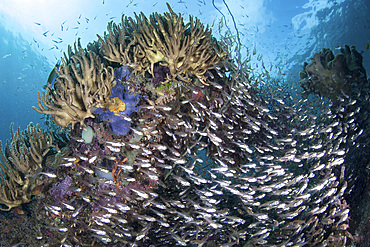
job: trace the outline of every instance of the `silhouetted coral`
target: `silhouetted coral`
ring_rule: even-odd
[[[346,44],[345,47],[340,49],[342,53],[335,56],[330,49],[324,48],[322,52],[315,54],[310,64],[304,63],[304,70],[300,72],[300,83],[307,93],[314,93],[335,99],[337,95],[341,95],[343,94],[346,96],[350,95],[353,90],[353,88],[367,81],[366,76],[366,72],[362,64],[363,59],[360,53],[357,52],[354,46],[350,47]]]

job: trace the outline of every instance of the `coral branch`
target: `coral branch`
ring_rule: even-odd
[[[48,87],[45,95],[44,91],[42,97],[38,92],[38,108],[32,107],[38,112],[44,114],[50,114],[54,122],[62,127],[66,127],[71,123],[73,129],[76,123],[80,123],[81,128],[85,126],[84,121],[87,118],[93,118],[92,109],[100,107],[110,96],[112,88],[115,84],[114,79],[114,72],[112,67],[105,68],[98,57],[91,50],[88,54],[80,47],[77,54],[73,55],[68,64],[62,58],[62,64],[58,74],[54,87]]]
[[[42,171],[42,162],[52,146],[52,137],[50,133],[43,131],[37,124],[36,128],[31,122],[28,126],[27,131],[20,132],[19,127],[17,131],[13,132],[11,124],[11,142],[7,141],[4,152],[2,150],[2,146],[0,141],[0,155],[2,162],[0,162],[0,170],[5,174],[0,176],[0,203],[8,207],[6,208],[0,208],[1,210],[8,211],[12,208],[24,203],[31,201],[31,197],[32,191],[37,185],[36,175]]]
[[[149,19],[142,13],[135,15],[135,20],[129,17],[122,21],[120,25],[109,23],[108,28],[108,33],[102,38],[98,36],[100,41],[103,55],[108,60],[132,67],[135,73],[140,72],[144,73],[148,71],[154,78],[154,66],[157,64],[164,67],[168,67],[170,71],[169,76],[165,83],[169,80],[175,80],[179,79],[186,82],[192,82],[194,77],[207,86],[205,72],[213,68],[224,58],[225,52],[220,52],[222,49],[214,40],[211,35],[211,30],[203,25],[197,18],[190,17],[190,21],[185,24],[181,15],[175,13],[167,3],[170,13],[165,13],[163,16],[157,13],[150,15]]]

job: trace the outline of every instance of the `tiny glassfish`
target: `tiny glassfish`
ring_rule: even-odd
[[[66,208],[72,211],[76,209],[71,205],[64,202],[61,202]]]
[[[213,143],[217,146],[218,146],[223,142],[221,138],[220,138],[214,134],[210,132],[207,130],[207,135],[210,139],[212,142]]]
[[[120,203],[115,203],[114,205],[121,211],[125,213],[126,211],[130,210],[130,207],[124,204]]]
[[[148,199],[149,197],[149,195],[145,192],[139,189],[130,188],[130,190],[137,194],[139,196],[145,199]]]
[[[73,219],[75,217],[80,213],[84,206],[80,206],[72,215]]]
[[[173,178],[183,186],[189,186],[191,185],[190,182],[189,182],[183,178],[179,176],[175,175],[172,175],[172,179]]]
[[[151,228],[151,223],[148,223],[141,231],[138,235],[137,235],[135,240],[138,241],[142,240],[147,234],[148,232]]]
[[[41,174],[51,178],[53,178],[57,177],[57,175],[53,173],[43,172],[38,173]]]
[[[105,142],[109,145],[113,146],[114,147],[121,147],[125,146],[125,143],[123,142],[109,141]]]
[[[176,240],[177,243],[182,246],[187,246],[187,244],[186,240],[177,235],[173,233],[172,232],[171,237],[175,240]]]
[[[133,132],[135,134],[141,136],[143,135],[143,132],[134,128],[130,127],[130,128]]]
[[[107,235],[107,233],[105,231],[91,228],[89,230],[93,231],[95,234],[103,236]]]

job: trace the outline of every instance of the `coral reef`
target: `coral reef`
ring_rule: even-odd
[[[345,47],[340,49],[342,53],[335,56],[330,49],[324,48],[321,52],[314,55],[310,64],[306,63],[304,65],[304,70],[300,72],[300,85],[305,89],[307,93],[315,93],[324,96],[328,96],[334,99],[338,95],[350,95],[354,87],[367,81],[366,72],[362,64],[362,55],[356,50],[354,46],[350,47],[346,44]]]
[[[166,82],[178,79],[185,82],[192,82],[194,76],[201,82],[207,86],[205,72],[214,68],[226,54],[212,37],[209,27],[205,27],[197,18],[189,17],[189,22],[185,24],[181,15],[174,12],[167,3],[169,11],[163,16],[157,13],[150,15],[149,19],[142,13],[135,15],[136,20],[129,17],[125,17],[119,26],[111,22],[108,26],[108,33],[103,38],[98,35],[101,45],[103,55],[107,60],[132,67],[136,73],[138,72],[143,73],[148,72],[155,78],[154,70],[155,66],[161,66],[169,69]]]
[[[11,124],[11,140],[6,143],[4,152],[1,150],[0,155],[3,163],[0,162],[0,167],[5,176],[0,175],[0,204],[5,205],[7,208],[1,207],[0,210],[8,211],[12,208],[31,201],[31,197],[34,191],[33,190],[43,182],[39,179],[42,174],[43,162],[52,145],[52,139],[51,134],[42,130],[39,125],[35,126],[30,122],[26,131],[20,132],[19,128],[14,132]],[[2,148],[1,141],[0,143],[0,149]]]
[[[98,57],[92,51],[88,52],[79,47],[75,54],[69,59],[71,61],[67,64],[63,58],[62,63],[58,72],[58,76],[53,87],[48,87],[45,95],[43,91],[42,98],[38,92],[38,108],[32,107],[38,112],[44,114],[50,114],[53,121],[62,127],[67,127],[70,123],[74,129],[75,123],[80,123],[81,128],[85,126],[84,121],[87,118],[92,118],[96,117],[92,113],[92,109],[100,107],[106,102],[110,95],[113,86],[115,85],[114,81],[114,75],[112,67],[105,68]]]
[[[355,139],[363,134],[356,119],[363,113],[352,87],[346,87],[351,81],[331,74],[347,67],[347,74],[361,76],[362,70],[355,50],[345,49],[342,56],[336,59],[326,50],[315,57],[312,65],[306,65],[301,85],[309,92],[333,95],[335,91],[347,95],[336,105],[329,99],[320,102],[318,98],[303,100],[282,85],[265,83],[268,90],[260,90],[252,85],[259,81],[249,73],[247,65],[234,64],[223,40],[217,42],[212,38],[210,29],[191,16],[187,23],[169,7],[169,12],[162,15],[155,13],[146,18],[142,13],[134,19],[125,16],[120,25],[109,23],[107,34],[82,49],[78,42],[62,61],[55,83],[39,99],[38,112],[51,115],[53,119],[64,131],[55,145],[62,147],[45,160],[46,150],[42,152],[41,164],[51,170],[56,178],[44,187],[42,200],[33,201],[40,209],[31,211],[47,226],[36,234],[42,245],[97,246],[103,244],[110,246],[255,246],[345,246],[350,238],[348,216],[351,209],[345,196],[351,181],[346,174],[348,153],[357,148]],[[4,171],[6,178],[1,181],[3,196],[12,196],[8,181],[13,181],[12,173]],[[95,130],[91,141],[87,142],[81,137],[83,130],[75,125]],[[13,165],[8,150],[2,157],[6,167]],[[24,141],[26,147],[33,150],[33,136],[24,135],[29,141]],[[320,86],[321,79],[330,86]],[[19,130],[12,139],[18,140]],[[48,173],[37,171],[43,176]]]
[[[59,205],[52,196],[46,199],[46,210],[40,211],[40,217],[48,218],[55,232],[67,230],[65,243],[72,245],[92,245],[96,241],[111,245],[190,245],[201,246],[210,241],[220,244],[255,245],[305,243],[312,246],[324,242],[328,245],[341,246],[347,242],[348,216],[348,205],[342,196],[347,186],[343,173],[343,153],[340,147],[343,137],[341,129],[346,124],[331,116],[331,112],[320,109],[322,121],[330,119],[330,123],[304,126],[301,121],[312,115],[309,104],[300,106],[301,110],[274,101],[272,105],[282,113],[273,117],[265,100],[252,93],[242,75],[231,85],[232,78],[219,78],[209,86],[194,87],[189,84],[177,99],[153,105],[144,96],[136,113],[130,115],[132,126],[127,134],[118,136],[110,133],[107,127],[105,133],[99,133],[90,144],[71,142],[74,151],[66,158],[69,162],[61,165],[58,178],[61,184],[68,177],[72,178],[71,193],[64,193]],[[71,140],[78,140],[79,132],[71,132]],[[286,132],[285,122],[290,122],[289,128],[293,131]],[[136,80],[132,86],[143,88]],[[103,124],[94,123],[94,130]],[[171,87],[165,84],[159,90]],[[127,79],[122,83],[133,83]],[[296,146],[305,148],[296,150]],[[51,196],[56,191],[50,190]],[[320,121],[316,118],[309,121]]]

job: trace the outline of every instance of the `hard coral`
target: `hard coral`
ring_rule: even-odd
[[[211,69],[214,69],[216,64],[222,59],[224,53],[211,35],[211,30],[203,25],[197,18],[189,17],[189,22],[185,24],[181,15],[174,13],[168,4],[169,11],[163,16],[157,13],[150,15],[149,19],[142,13],[139,15],[135,15],[136,21],[129,17],[122,20],[120,25],[109,23],[108,28],[109,33],[104,36],[104,39],[98,36],[100,41],[103,55],[107,60],[129,66],[134,68],[134,72],[148,72],[155,78],[154,67],[158,65],[169,68],[170,73],[167,75],[169,80],[179,79],[186,82],[192,82],[194,75],[201,83],[206,84],[205,72]]]
[[[43,91],[42,97],[38,92],[38,108],[32,107],[38,112],[44,114],[50,114],[54,122],[62,127],[66,127],[71,123],[73,129],[76,123],[80,123],[81,128],[85,126],[84,121],[87,118],[95,118],[91,111],[94,108],[101,107],[109,97],[113,86],[115,86],[113,68],[111,67],[105,68],[97,55],[91,51],[88,53],[80,47],[77,53],[72,56],[68,63],[62,59],[62,64],[58,72],[58,76],[53,87],[49,86],[45,94]]]
[[[300,72],[300,83],[307,93],[313,93],[332,98],[337,95],[343,94],[350,95],[354,85],[361,83],[366,82],[366,72],[362,64],[362,55],[356,51],[355,47],[350,47],[346,45],[344,48],[340,48],[342,53],[335,56],[331,50],[324,48],[322,52],[315,54],[310,64],[305,63],[304,70]]]

